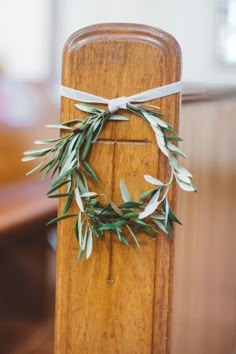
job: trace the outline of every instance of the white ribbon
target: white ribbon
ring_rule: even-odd
[[[174,83],[162,86],[142,92],[128,97],[120,97],[112,99],[107,99],[103,97],[98,96],[77,90],[65,86],[61,86],[61,96],[69,98],[73,100],[83,102],[90,103],[107,104],[110,112],[113,113],[119,109],[127,109],[127,104],[132,103],[137,103],[149,101],[171,95],[177,93],[181,92],[183,88],[182,80]]]

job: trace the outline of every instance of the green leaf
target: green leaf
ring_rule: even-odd
[[[167,136],[167,140],[170,141],[183,141],[183,139],[177,135],[173,135],[171,136]]]
[[[81,221],[81,213],[79,213],[78,228],[79,244],[82,249],[83,240],[83,236],[82,233],[83,229],[83,225],[84,221]]]
[[[95,235],[99,238],[102,238],[103,236],[103,232],[99,230],[99,223],[95,221],[94,223],[93,221],[93,231]]]
[[[43,180],[47,178],[50,171],[48,168],[47,171],[46,169],[41,178],[41,180]]]
[[[83,173],[79,173],[81,174],[81,182],[83,183],[84,187],[85,188],[83,188],[81,189],[80,187],[81,193],[82,191],[82,189],[84,190],[83,193],[85,193],[89,190],[87,180],[84,174]]]
[[[135,235],[132,230],[127,223],[126,226],[131,236],[139,249],[140,247],[139,243]]]
[[[170,222],[168,222],[167,225],[167,232],[169,237],[172,238],[173,238],[174,234],[173,232],[173,228]]]
[[[168,124],[168,128],[166,128],[166,130],[174,135],[178,135],[175,129],[169,125]]]
[[[76,153],[77,153],[76,144],[79,139],[79,135],[77,134],[73,135],[69,140],[68,138],[68,149],[67,154],[70,161],[72,161],[73,158]]]
[[[115,230],[120,241],[127,246],[129,246],[129,243],[122,231],[118,228],[115,229]]]
[[[146,111],[143,111],[142,113],[146,119],[147,119],[150,124],[154,126],[159,125],[159,126],[164,128],[168,128],[168,124],[162,120],[151,114]]]
[[[89,204],[91,206],[95,206],[97,204],[97,200],[92,198],[87,198],[86,200],[86,204]]]
[[[76,108],[84,112],[89,113],[95,113],[99,112],[101,113],[105,111],[99,108],[95,107],[94,107],[90,105],[82,103],[78,103],[74,105],[75,107]]]
[[[74,130],[70,127],[67,127],[67,126],[60,124],[55,125],[57,124],[50,124],[45,126],[48,128],[53,128],[67,130],[71,130],[69,131]]]
[[[160,149],[164,154],[165,155],[168,157],[169,157],[169,152],[167,148],[166,149],[166,145],[165,142],[164,137],[159,136],[156,134],[155,133],[157,143]]]
[[[80,262],[83,256],[84,250],[83,250],[80,248],[78,255],[78,259],[77,257],[78,261],[79,262]]]
[[[193,184],[188,184],[183,181],[181,181],[177,176],[176,180],[181,189],[185,191],[192,192],[196,191],[195,186],[191,185]]]
[[[168,220],[169,214],[169,205],[167,197],[166,197],[163,202],[164,203],[165,213],[165,220],[164,224],[165,222],[165,227],[167,227]]]
[[[22,162],[26,162],[34,160],[40,157],[41,156],[26,156],[21,159]]]
[[[70,157],[61,168],[59,176],[62,176],[64,173],[66,177],[67,175],[67,171],[71,171],[71,172],[75,169],[77,168],[78,164],[78,159],[79,158],[75,157],[76,151],[74,151],[72,152]]]
[[[38,145],[49,144],[56,142],[61,141],[64,139],[65,139],[65,137],[61,137],[59,138],[50,139],[42,140],[38,140],[34,141],[34,144]]]
[[[83,164],[86,170],[89,175],[94,181],[98,182],[98,178],[97,178],[96,174],[90,165],[85,161],[83,161]]]
[[[178,169],[178,165],[179,167],[177,159],[172,155],[174,154],[170,154],[169,156],[169,160],[170,164],[174,169]]]
[[[184,158],[186,158],[186,156],[178,147],[171,143],[168,143],[167,145],[168,149],[169,149],[174,153]]]
[[[84,233],[82,245],[82,249],[85,250],[86,245],[88,236],[88,230],[87,225]]]
[[[59,173],[60,170],[59,169],[60,165],[59,167],[59,161],[58,159],[51,165],[50,166],[50,167],[46,169],[47,172],[51,171],[52,172],[51,175],[51,179],[53,179],[55,174],[58,173]]]
[[[72,180],[69,180],[71,179],[67,177],[67,182],[68,182],[66,187],[66,191],[68,194],[71,190],[72,182]]]
[[[192,183],[190,177],[186,176],[185,174],[177,173],[176,176],[182,181],[187,184],[191,184]]]
[[[92,230],[90,229],[88,233],[87,245],[86,250],[86,258],[87,260],[90,256],[92,252],[93,243]]]
[[[77,216],[77,214],[65,214],[67,215],[63,215],[55,218],[49,221],[47,224],[48,225],[55,223],[57,223],[59,221],[69,218]]]
[[[186,175],[188,177],[192,178],[192,174],[185,168],[181,166],[177,166],[177,168],[176,168],[179,174],[180,173],[182,175]]]
[[[63,173],[57,177],[51,185],[53,187],[57,185],[62,181],[68,176],[70,176],[72,172],[74,169],[74,167],[73,167],[68,170],[64,171],[64,173]]]
[[[156,126],[155,125],[154,132],[155,130],[155,135],[163,139],[163,140],[162,144],[165,145],[164,137],[165,135],[160,127]]]
[[[44,156],[47,152],[51,151],[52,148],[41,148],[43,149],[39,149],[29,150],[24,152],[24,155],[29,156],[27,155],[32,156],[36,156],[36,155],[40,156]]]
[[[149,224],[148,224],[142,220],[138,219],[133,219],[132,221],[137,224],[143,226],[147,226],[148,228]]]
[[[86,192],[82,194],[81,193],[81,198],[96,197],[98,194],[95,192]]]
[[[152,214],[157,208],[160,202],[159,203],[160,190],[158,190],[153,196],[152,198],[145,208],[144,211],[139,214],[139,219],[143,219]]]
[[[159,186],[163,186],[164,185],[163,182],[149,175],[144,175],[144,178],[148,183]]]
[[[155,117],[155,119],[158,125],[163,128],[167,128],[168,126],[168,124],[161,119],[157,117]]]
[[[113,217],[117,217],[117,213],[112,210],[113,211],[107,210],[105,207],[101,212],[100,208],[99,210],[95,210],[95,213],[100,216],[104,217],[105,216]]]
[[[118,228],[112,231],[115,233],[116,233],[117,236],[120,242],[121,242],[121,230]]]
[[[141,107],[145,110],[152,113],[153,114],[155,114],[162,115],[160,111],[158,110],[160,110],[160,106],[151,105],[147,104],[144,104],[139,106]],[[146,108],[146,107],[150,107],[154,109],[151,110]]]
[[[75,198],[78,206],[81,211],[84,212],[83,202],[82,201],[79,190],[78,188],[75,188]]]
[[[155,238],[157,233],[159,232],[156,230],[155,229],[155,233],[146,228],[143,228],[141,231],[141,232],[146,234],[152,237],[153,238]]]
[[[101,122],[99,119],[97,119],[93,122],[92,127],[93,127],[93,131],[94,133],[99,126],[100,126]]]
[[[121,115],[114,114],[116,115],[112,115],[109,119],[111,121],[129,121],[129,118],[125,116]]]
[[[174,213],[172,209],[170,207],[169,212],[169,217],[172,222],[175,222],[181,225],[182,225],[182,224],[175,214]]]
[[[93,140],[93,143],[95,143],[98,139],[103,129],[104,124],[103,121],[99,127],[98,125],[99,128],[96,134],[96,135]]]
[[[63,181],[60,183],[56,185],[55,185],[51,188],[50,189],[47,193],[47,195],[51,195],[50,194],[58,189],[64,185],[70,182],[70,180],[66,181]]]
[[[116,204],[112,201],[110,201],[110,204],[112,208],[118,215],[122,215],[122,212]]]
[[[127,223],[127,221],[125,220],[120,220],[118,221],[113,223],[101,224],[103,225],[99,227],[99,230],[111,230],[123,225]]]
[[[121,242],[127,246],[129,246],[129,243],[124,234],[122,232],[121,238]]]
[[[150,218],[158,220],[163,220],[161,221],[165,220],[165,215],[163,214],[156,214],[158,215],[154,214],[150,216],[152,217]]]
[[[74,197],[74,191],[72,191],[69,195],[66,202],[63,210],[63,214],[66,214],[70,208]]]
[[[83,122],[83,120],[79,119],[72,119],[70,120],[69,120],[65,122],[62,123],[62,125],[67,125],[72,123],[76,123]]]
[[[41,163],[28,172],[26,173],[26,177],[27,176],[35,172],[40,169],[43,164],[42,161]]]
[[[154,223],[165,233],[168,233],[167,227],[161,222],[156,219],[153,219]]]
[[[131,201],[131,198],[128,191],[126,186],[123,180],[121,180],[120,183],[120,189],[122,198],[124,202],[127,202]]]
[[[55,157],[51,159],[41,168],[40,172],[41,172],[46,169],[48,170],[48,172],[54,167],[57,162],[58,164],[58,159]]]
[[[137,202],[131,201],[124,203],[119,205],[120,208],[128,208],[139,207],[143,204]]]
[[[79,150],[79,149],[82,145],[84,142],[86,136],[84,135],[86,134],[77,134],[78,138],[77,142],[76,143],[76,148],[78,152]]]
[[[92,142],[93,136],[93,131],[92,128],[89,132],[89,133],[85,142],[85,144],[81,155],[81,159],[84,160],[85,160],[90,150]]]
[[[49,195],[48,198],[56,198],[65,197],[70,195],[70,193],[57,193],[59,194]]]
[[[122,215],[122,218],[125,219],[130,219],[134,217],[136,217],[140,214],[139,213],[135,211],[132,211],[127,213]]]
[[[144,200],[149,197],[151,196],[149,195],[151,195],[155,192],[156,192],[157,189],[155,188],[156,189],[152,189],[145,192],[141,194],[139,198],[140,200]]]
[[[75,185],[78,186],[79,189],[81,194],[86,193],[88,189],[87,186],[85,186],[82,180],[83,176],[80,172],[81,171],[75,170],[75,173],[73,174],[75,182]]]
[[[75,135],[71,138],[71,137],[67,139],[58,157],[59,161],[58,167],[59,166],[61,169],[60,174],[64,173],[65,170],[68,169],[72,167],[71,164],[72,160],[77,160],[77,156],[75,159],[76,152],[77,153],[76,149],[73,151],[72,151],[75,140],[76,139],[79,137]]]
[[[75,235],[78,242],[79,242],[79,231],[78,233],[79,228],[78,224],[79,220],[79,216],[78,216],[76,221],[75,224]]]

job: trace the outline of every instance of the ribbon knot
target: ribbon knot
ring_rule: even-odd
[[[128,97],[117,97],[119,98],[112,99],[108,101],[108,107],[110,112],[113,113],[120,109],[121,108],[126,109],[129,102],[129,101]]]

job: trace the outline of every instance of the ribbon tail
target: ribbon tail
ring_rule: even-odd
[[[183,81],[179,81],[174,83],[162,86],[139,93],[135,95],[129,96],[128,99],[131,102],[140,102],[151,101],[151,100],[160,98],[168,96],[177,93],[181,92],[183,88]]]
[[[77,101],[89,103],[95,103],[108,104],[109,102],[109,100],[103,97],[98,96],[88,93],[70,88],[69,87],[61,86],[61,96]]]

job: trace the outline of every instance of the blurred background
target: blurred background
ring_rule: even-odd
[[[187,83],[184,95],[180,126],[180,132],[185,139],[184,148],[190,160],[185,165],[194,171],[195,181],[200,190],[200,195],[192,197],[180,195],[178,209],[185,226],[177,230],[174,286],[175,292],[172,331],[172,354],[233,353],[236,348],[236,281],[233,274],[236,265],[235,254],[236,249],[234,223],[236,193],[235,189],[236,149],[235,135],[236,35],[236,0],[134,0],[113,2],[102,0],[98,3],[93,0],[0,0],[0,276],[0,354],[53,353],[54,288],[55,284],[55,229],[45,228],[45,222],[56,214],[56,203],[46,200],[44,194],[48,186],[37,177],[24,177],[31,166],[20,161],[24,150],[31,148],[34,139],[52,136],[44,128],[45,124],[59,121],[59,91],[62,49],[66,40],[74,31],[91,24],[103,22],[135,22],[156,26],[174,35],[182,47],[183,59],[183,80]]]

